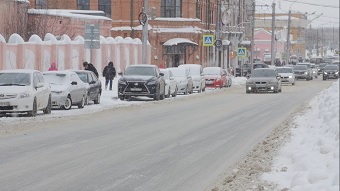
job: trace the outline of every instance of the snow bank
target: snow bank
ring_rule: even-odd
[[[295,119],[295,125],[292,131],[292,136],[290,141],[286,145],[282,147],[272,167],[271,172],[262,174],[262,179],[267,181],[278,184],[278,189],[282,189],[286,188],[292,191],[321,191],[319,190],[335,191],[339,191],[339,79],[329,88],[325,90],[312,100],[310,104],[311,109],[302,116]]]

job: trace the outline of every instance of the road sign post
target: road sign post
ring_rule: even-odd
[[[84,45],[85,49],[90,49],[90,63],[92,63],[92,50],[95,49],[99,49],[100,47],[100,29],[99,24],[87,24],[85,25],[84,40],[85,40]]]

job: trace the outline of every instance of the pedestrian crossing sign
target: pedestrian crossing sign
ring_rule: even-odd
[[[203,35],[203,46],[213,46],[214,44],[214,35]]]
[[[237,56],[242,58],[246,58],[247,56],[247,52],[246,48],[238,48],[237,51]]]

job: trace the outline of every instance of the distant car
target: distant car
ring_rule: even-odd
[[[305,78],[307,80],[313,80],[313,76],[312,72],[311,63],[299,63],[295,66],[305,66],[308,68],[306,69],[307,75],[306,73],[307,77],[306,77],[304,73],[302,78]],[[299,75],[299,77],[298,76],[295,72],[297,69],[298,68],[294,67],[294,75],[295,73],[296,77],[298,77],[297,79],[300,79],[301,75]],[[301,74],[301,70],[300,73]]]
[[[61,108],[65,110],[69,110],[74,105],[79,107],[77,108],[84,108],[86,96],[86,85],[79,77],[74,71],[55,71],[43,72],[44,77],[51,87],[52,93],[52,108]]]
[[[172,73],[169,69],[160,69],[160,71],[164,74],[165,84],[165,90],[166,94],[165,97],[168,98],[169,98],[171,94],[172,97],[176,97],[177,95],[177,83]]]
[[[254,69],[250,77],[247,79],[246,84],[246,93],[259,92],[270,92],[277,93],[282,91],[282,89],[281,76],[277,73],[276,69],[268,68],[257,68],[259,69]]]
[[[226,74],[227,78],[227,87],[231,87],[232,83],[232,79],[233,77],[228,71],[228,69],[223,69],[223,72]]]
[[[175,79],[177,83],[178,89],[177,93],[182,93],[185,95],[194,93],[193,92],[193,82],[192,77],[191,77],[188,69],[187,68],[169,67],[171,68],[167,68],[173,73]]]
[[[323,80],[329,79],[331,78],[338,79],[339,77],[339,66],[337,65],[332,65],[334,64],[325,66],[323,74]]]
[[[297,56],[295,55],[291,55],[293,56],[290,56],[289,62],[294,65],[298,64],[299,62],[299,60]]]
[[[314,78],[318,78],[318,70],[316,66],[316,64],[312,63],[311,65],[312,75]]]
[[[327,66],[327,63],[321,63],[317,66],[318,74],[318,75],[323,74],[324,67]]]
[[[260,68],[269,68],[269,65],[261,62],[255,62],[257,63],[253,63],[253,69]]]
[[[138,64],[136,65],[129,65],[118,81],[118,95],[120,100],[130,99],[131,96],[137,97],[141,96],[145,96],[151,98],[155,100],[164,100],[166,92],[165,91],[165,83],[164,74],[160,72],[159,68],[155,65],[147,64]]]
[[[331,64],[334,65],[338,65],[340,68],[340,63],[339,59],[334,59],[336,60],[333,60]]]
[[[225,73],[224,73],[222,68],[220,67],[206,67],[203,69],[203,73],[205,77],[206,81],[206,85],[207,87],[216,88],[222,88],[227,86],[227,77]]]
[[[295,76],[292,68],[290,67],[277,67],[276,69],[278,73],[281,77],[281,82],[284,83],[288,83],[292,85],[295,85]]]
[[[26,113],[30,116],[34,117],[37,113],[37,111],[42,110],[44,114],[51,114],[51,90],[49,84],[45,80],[43,76],[40,71],[34,70],[18,69],[16,70],[4,70],[0,71],[0,113],[4,114],[9,113]]]
[[[71,70],[73,71],[77,74],[82,81],[86,84],[87,92],[85,100],[85,104],[88,105],[89,101],[94,101],[94,104],[99,104],[100,102],[101,95],[102,91],[102,86],[101,82],[97,77],[92,71],[84,70]]]
[[[204,93],[206,87],[205,78],[203,74],[203,70],[201,65],[199,64],[185,64],[177,66],[180,68],[184,67],[189,69],[189,73],[192,78],[193,81],[193,85],[194,89],[192,90],[199,92],[199,93],[203,91]]]

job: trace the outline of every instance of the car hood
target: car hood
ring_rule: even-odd
[[[174,79],[177,83],[178,82],[185,81],[187,79],[184,77],[175,76]]]
[[[123,76],[118,80],[133,81],[148,81],[154,78],[156,79],[157,78],[153,76],[149,76],[133,75],[129,75],[127,76]]]
[[[323,70],[326,72],[337,72],[339,70]]]
[[[194,81],[198,81],[201,80],[201,76],[199,75],[193,75],[192,78]]]
[[[274,81],[277,79],[274,77],[251,77],[246,81],[249,82],[265,82]]]
[[[221,77],[218,75],[204,75],[206,79],[215,79]]]
[[[51,84],[50,83],[51,91],[65,91],[69,89],[70,88],[64,85],[61,85]]]
[[[293,73],[277,73],[283,77],[288,77],[293,75]]]
[[[28,91],[32,91],[32,87],[30,86],[0,86],[1,87],[0,90],[0,94],[13,94],[22,93]]]

